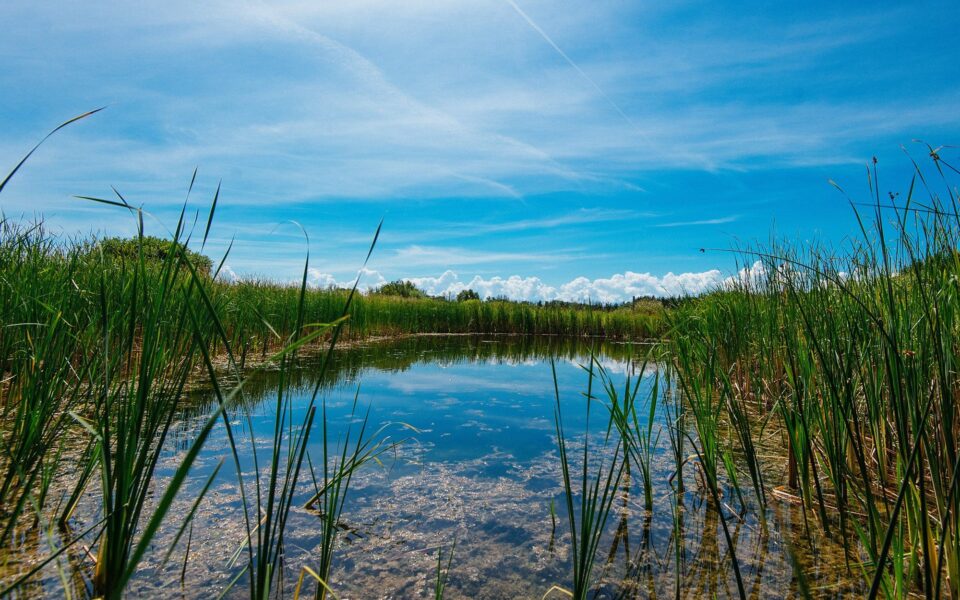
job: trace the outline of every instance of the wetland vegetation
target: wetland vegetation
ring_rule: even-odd
[[[746,267],[715,292],[667,305],[651,301],[611,307],[412,297],[308,288],[306,263],[300,285],[219,280],[220,261],[201,258],[218,204],[215,198],[204,223],[192,227],[183,214],[169,240],[152,240],[142,234],[143,213],[120,198],[97,201],[139,221],[141,234],[131,242],[62,240],[47,233],[42,223],[0,222],[0,595],[119,598],[123,596],[324,597],[811,597],[960,598],[960,380],[960,253],[956,170],[930,148],[930,165],[918,170],[901,198],[882,194],[874,165],[868,208],[852,202],[862,225],[842,247],[784,243],[735,251]]]

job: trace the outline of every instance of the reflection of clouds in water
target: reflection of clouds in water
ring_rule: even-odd
[[[472,365],[489,366],[498,366],[519,367],[523,366],[532,367],[543,365],[546,361],[541,358],[520,358],[491,356],[487,358],[468,359],[467,362]],[[451,368],[455,368],[463,365],[463,361],[438,361],[433,363],[437,367],[444,370]]]
[[[504,358],[489,358],[482,363],[484,364],[494,366],[507,366],[511,367],[528,366],[536,366],[540,365],[545,361],[531,358],[522,359]]]
[[[462,403],[457,397],[448,396],[439,398],[433,398],[425,400],[425,404],[435,409],[440,409],[453,407]]]
[[[436,549],[457,542],[450,584],[451,597],[541,597],[550,586],[568,581],[569,532],[560,484],[562,478],[556,447],[551,410],[531,416],[531,400],[518,394],[553,398],[549,365],[539,364],[543,378],[532,379],[532,370],[496,371],[497,366],[522,366],[490,360],[480,369],[420,372],[416,369],[384,376],[382,388],[374,387],[374,405],[399,421],[439,421],[452,429],[403,446],[380,467],[372,464],[358,472],[351,484],[334,563],[332,585],[341,597],[430,597],[436,568]],[[218,426],[191,473],[190,490],[197,490],[221,456],[229,457],[203,504],[194,529],[184,595],[195,596],[224,588],[244,563],[232,570],[224,566],[243,541],[243,524],[233,470],[222,428]],[[628,516],[632,559],[651,571],[649,579],[631,578],[625,595],[672,597],[675,575],[671,561],[656,556],[671,556],[672,514],[669,478],[674,471],[664,436],[653,458],[655,509],[651,520],[644,521],[636,472],[631,493],[615,505],[600,552],[610,554],[612,534],[622,515]],[[833,578],[841,551],[819,539],[806,540],[801,518],[787,514],[790,509],[775,505],[772,510],[783,510],[769,536],[763,538],[752,516],[743,524],[730,520],[738,535],[738,554],[745,577],[763,579],[758,597],[776,597],[789,589],[792,572],[780,532],[794,529],[795,537],[813,549],[801,559],[810,578],[843,589]],[[715,516],[698,492],[692,466],[684,471],[688,492],[684,516],[684,536],[694,557],[684,568],[685,597],[710,597],[733,587],[726,551]],[[294,505],[285,540],[285,594],[290,591],[302,565],[316,565],[318,538],[317,516],[300,508],[303,499]],[[161,595],[179,587],[180,565],[173,561],[158,571],[163,551],[149,555],[133,588],[143,595]],[[570,422],[567,432],[571,467],[576,475],[583,455],[583,432]],[[614,448],[603,445],[604,431],[590,433],[590,463],[594,468],[611,457]],[[603,576],[607,593],[623,584],[624,564],[622,551]],[[631,368],[629,361],[601,357],[600,362],[609,374],[622,378]],[[253,497],[250,444],[240,445],[243,474]],[[532,430],[545,443],[533,451],[511,445]],[[155,547],[168,548],[179,523],[170,523],[158,536]],[[186,514],[195,496],[187,491],[177,497],[174,514]],[[338,407],[352,402],[354,389],[345,385],[335,392]],[[551,549],[550,501],[555,500],[558,517],[555,544]],[[564,419],[579,416],[586,406],[574,401],[564,407]],[[311,440],[310,451],[314,467],[320,467],[319,435]],[[172,474],[177,456],[170,456],[159,471]],[[642,549],[644,526],[651,532],[651,551]],[[269,451],[269,436],[257,440],[258,451]],[[304,496],[312,486],[308,471],[301,481]],[[227,597],[243,597],[245,589],[239,584]],[[484,452],[495,440],[505,451]],[[397,389],[406,393],[396,410]],[[348,415],[339,415],[330,422],[346,422]],[[395,440],[409,435],[390,430]],[[245,430],[247,420],[234,417]],[[489,435],[490,431],[509,431],[504,435]],[[368,387],[360,393],[371,400]],[[576,386],[562,392],[583,391]]]
[[[463,422],[460,426],[461,428],[485,432],[493,432],[500,431],[500,428],[495,428],[483,422],[476,420],[470,420]]]
[[[538,383],[498,380],[471,375],[462,374],[432,373],[407,373],[402,377],[396,377],[387,382],[387,387],[404,394],[410,394],[434,392],[443,392],[452,388],[468,390],[473,393],[484,391],[500,391],[535,394],[544,392],[544,386]]]
[[[605,357],[599,357],[597,361],[609,375],[628,375],[635,376],[640,372],[640,368],[643,363],[641,360],[633,359],[616,359]],[[642,375],[646,377],[653,375],[659,370],[659,366],[655,363],[650,362],[645,365]],[[569,359],[566,361],[571,365],[579,369],[583,367],[590,367],[586,359],[582,361]]]
[[[450,582],[451,597],[540,597],[552,585],[567,582],[570,539],[562,493],[560,465],[553,441],[544,452],[527,461],[500,449],[454,463],[429,461],[430,447],[411,444],[398,449],[401,468],[368,466],[355,475],[342,520],[330,583],[342,597],[386,597],[431,597],[438,548],[457,544]],[[666,455],[654,455],[653,471],[656,483],[653,518],[645,521],[637,477],[629,494],[618,494],[601,547],[602,556],[612,555],[613,534],[625,522],[628,529],[614,560],[602,568],[607,595],[618,590],[630,595],[671,597],[676,579],[673,560],[656,560],[672,551],[673,522],[667,478],[674,466]],[[864,591],[854,582],[836,580],[837,569],[823,567],[842,564],[842,548],[814,534],[808,541],[799,515],[790,521],[787,508],[777,504],[771,508],[781,514],[777,526],[763,535],[751,513],[743,524],[731,520],[737,536],[737,554],[744,577],[759,590],[758,598],[780,597],[791,588],[792,571],[780,532],[793,530],[795,538],[813,546],[813,554],[800,556],[811,583],[854,595]],[[229,474],[221,474],[201,507],[192,536],[191,559],[187,564],[185,595],[191,598],[215,587],[222,590],[238,572],[224,566],[244,538],[236,485]],[[683,584],[686,597],[711,597],[734,586],[716,515],[697,492],[692,468],[685,472],[689,489],[683,523],[684,544],[695,555],[685,566]],[[318,543],[317,515],[302,509],[298,501],[292,510],[285,538],[285,591],[291,591],[302,566],[315,566]],[[143,595],[158,595],[179,587],[180,565],[175,561],[159,569],[160,551],[148,555],[133,588]],[[570,432],[568,451],[576,474],[583,449],[583,436]],[[171,545],[176,526],[162,529],[155,545],[160,549]],[[590,435],[592,462],[607,454],[600,449],[603,434]],[[194,496],[181,493],[173,512],[187,512]],[[200,473],[209,470],[220,456],[202,455],[198,464]],[[549,501],[555,501],[558,528],[552,532]],[[246,590],[239,585],[227,597],[242,598]],[[630,544],[632,563],[625,562],[622,547]],[[172,455],[165,466],[172,470],[177,458]],[[245,478],[250,482],[253,474],[245,468]]]

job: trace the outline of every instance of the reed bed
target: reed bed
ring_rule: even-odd
[[[163,263],[148,265],[142,255],[122,264],[109,262],[104,257],[63,250],[52,244],[40,225],[25,227],[5,221],[0,224],[0,246],[4,326],[0,336],[3,394],[0,410],[0,436],[5,453],[0,458],[3,481],[0,496],[0,529],[5,549],[18,546],[34,528],[56,530],[62,543],[45,562],[5,580],[0,593],[7,594],[49,561],[78,542],[95,548],[91,578],[84,585],[97,597],[119,598],[162,524],[218,414],[207,419],[164,488],[158,488],[154,473],[200,347],[210,344],[211,330],[198,324],[200,282],[186,265],[184,253],[171,252]],[[82,497],[100,498],[94,522],[79,523],[73,514]],[[182,219],[170,246],[177,249],[182,232]],[[55,481],[60,480],[57,498],[47,497]]]
[[[847,570],[861,572],[869,583],[869,597],[899,598],[915,593],[931,598],[960,598],[960,534],[957,526],[960,419],[958,368],[960,321],[960,224],[955,179],[958,172],[931,148],[932,167],[917,170],[904,196],[881,197],[876,163],[870,171],[871,203],[851,202],[861,229],[843,248],[784,244],[741,252],[748,267],[728,287],[672,311],[670,352],[692,414],[699,445],[698,457],[711,489],[720,461],[735,489],[753,487],[762,506],[770,491],[797,497],[812,517],[808,527],[819,527],[847,548]],[[783,481],[765,479],[755,443],[772,432],[784,440]],[[721,458],[732,451],[742,458],[739,469]]]
[[[638,340],[656,338],[664,328],[663,309],[657,304],[616,307],[585,305],[542,304],[499,300],[478,300],[458,301],[439,298],[407,298],[366,293],[353,299],[344,333],[345,338],[357,338],[423,333],[454,334],[488,334],[586,336],[600,336],[610,339]],[[224,321],[230,336],[243,355],[252,352],[266,353],[276,336],[274,330],[285,330],[294,322],[297,290],[291,286],[262,281],[242,281],[231,284],[218,284],[215,290],[225,309]],[[304,311],[320,321],[337,318],[349,291],[333,289],[311,289],[306,292]]]
[[[662,433],[668,436],[675,469],[669,494],[674,500],[675,597],[682,596],[687,575],[682,537],[684,505],[690,494],[706,500],[707,514],[720,524],[736,586],[729,594],[750,597],[738,560],[736,529],[749,518],[765,533],[774,503],[800,503],[806,535],[822,535],[841,546],[848,577],[862,577],[867,598],[960,598],[960,457],[957,446],[960,441],[960,250],[960,204],[955,181],[960,172],[930,147],[931,168],[918,166],[905,194],[881,197],[876,162],[869,171],[871,202],[849,201],[860,225],[859,233],[838,249],[816,244],[777,243],[767,248],[734,250],[745,267],[717,291],[670,308],[666,341],[651,354],[660,364],[646,401],[638,395],[639,381],[617,384],[591,359],[587,397],[591,399],[595,371],[601,382],[609,415],[608,430],[620,434],[613,457],[626,470],[639,467],[645,507],[651,507],[647,462]],[[571,485],[571,463],[558,414],[558,437],[573,551],[572,589],[552,589],[577,598],[602,585],[590,577],[593,556],[583,556],[585,542],[603,536],[602,522],[610,497],[620,486],[614,464],[590,466],[584,455],[579,489]],[[801,596],[812,592],[788,539],[787,549]],[[659,401],[666,414],[654,430],[652,420]]]
[[[133,254],[110,254],[97,242],[61,240],[47,233],[42,222],[29,225],[0,220],[0,303],[4,325],[0,332],[0,363],[3,375],[0,435],[5,449],[0,461],[0,531],[11,562],[31,527],[39,526],[62,544],[52,551],[57,556],[77,545],[91,548],[89,578],[70,585],[102,597],[118,597],[134,573],[215,420],[231,430],[230,419],[244,416],[247,383],[257,379],[244,369],[252,352],[259,355],[249,364],[281,369],[284,375],[277,397],[278,422],[270,454],[251,481],[237,480],[247,503],[249,540],[237,559],[255,598],[265,598],[276,588],[285,519],[306,463],[305,450],[315,411],[304,422],[292,423],[285,388],[298,379],[292,356],[308,346],[328,350],[337,338],[429,332],[570,333],[587,336],[631,329],[648,336],[658,318],[654,313],[490,302],[363,296],[351,290],[310,290],[303,281],[300,287],[219,282],[192,259],[182,219],[159,261],[149,249],[159,244],[142,234],[132,241]],[[172,424],[186,415],[183,403],[187,387],[200,383],[214,389],[215,413],[194,442],[160,507],[154,507],[149,499],[158,492],[154,472]],[[325,441],[332,458],[319,457],[321,489],[325,495],[326,544],[318,567],[310,573],[325,589],[336,530],[333,519],[342,509],[352,470],[363,464],[377,441],[365,439],[345,454],[346,446]],[[44,561],[25,570],[11,566],[3,580],[7,590],[29,589],[29,577],[48,563]],[[93,494],[101,496],[100,521],[87,522],[77,516],[77,507]],[[538,342],[542,355],[576,354],[556,337],[556,342]],[[515,336],[503,342],[522,346],[517,355],[527,355],[532,338]],[[140,220],[143,214],[117,200],[111,209]],[[319,377],[314,395],[332,383]],[[488,345],[477,344],[477,355],[492,354]],[[189,539],[189,522],[176,538]],[[231,445],[246,443],[229,433]],[[273,514],[261,524],[256,515]]]
[[[188,560],[191,521],[221,466],[214,468],[186,514],[172,520],[170,512],[207,437],[220,418],[228,436],[246,520],[246,542],[237,554],[248,558],[236,579],[247,573],[251,598],[268,598],[282,583],[281,563],[285,522],[296,492],[314,417],[319,382],[301,423],[295,424],[282,376],[277,395],[274,433],[265,466],[257,463],[257,442],[250,427],[255,466],[252,481],[244,481],[232,424],[237,417],[251,418],[242,399],[247,374],[241,373],[224,318],[235,298],[226,297],[209,260],[187,249],[194,231],[187,231],[183,212],[168,241],[143,235],[143,210],[132,208],[119,193],[116,200],[86,198],[120,211],[137,222],[138,236],[118,245],[57,239],[46,232],[42,222],[27,225],[0,218],[0,449],[0,595],[34,596],[42,592],[44,568],[56,568],[63,594],[111,599],[123,596],[160,527],[179,527],[162,561],[167,563],[186,532]],[[339,317],[325,322],[306,319],[306,265],[304,278],[281,328],[262,322],[278,339],[268,360],[284,374],[295,351],[319,339],[327,340],[327,361],[344,324],[355,289],[335,297],[340,301]],[[174,423],[181,418],[187,387],[205,373],[218,403],[177,457],[172,474],[158,481],[157,469]],[[374,457],[381,446],[361,433],[351,454],[345,441],[339,463],[326,465],[326,430],[324,426],[324,482],[334,483],[341,511],[353,469]],[[218,202],[214,197],[200,247],[204,247]],[[0,184],[1,191],[36,149],[36,146]],[[226,356],[227,372],[214,367],[215,354]],[[51,133],[92,113],[69,120]],[[70,568],[63,567],[60,557],[67,556]]]

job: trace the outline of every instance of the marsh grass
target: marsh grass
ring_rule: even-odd
[[[374,294],[354,294],[350,303],[349,319],[342,333],[343,337],[356,339],[373,336],[391,336],[420,333],[450,334],[549,335],[580,337],[593,336],[622,340],[655,339],[661,334],[664,326],[664,310],[658,303],[639,303],[635,306],[608,307],[589,305],[541,304],[490,299],[485,301],[474,300],[458,302],[441,298],[407,298]],[[224,310],[222,317],[227,334],[242,364],[249,358],[266,357],[295,322],[299,293],[296,287],[266,280],[243,280],[232,283],[215,283],[213,293],[221,297]],[[350,295],[349,290],[309,288],[303,298],[304,311],[317,321],[331,321],[342,316],[340,311]]]
[[[23,227],[5,220],[1,222],[0,263],[6,276],[0,288],[0,304],[5,315],[17,315],[5,321],[0,338],[0,362],[6,375],[1,390],[3,398],[1,418],[5,425],[0,433],[5,450],[0,485],[0,520],[3,526],[0,540],[8,542],[22,512],[45,503],[51,476],[63,451],[62,436],[74,424],[69,414],[83,398],[78,387],[88,374],[85,370],[74,376],[72,361],[76,342],[76,334],[67,316],[76,313],[76,304],[54,307],[48,302],[41,302],[50,292],[42,287],[52,278],[54,285],[68,286],[76,263],[72,261],[58,274],[51,273],[44,256],[53,251],[41,225]],[[25,285],[13,285],[14,278],[21,280]],[[84,367],[88,370],[94,367],[87,361]]]
[[[58,519],[64,542],[47,558],[16,576],[0,592],[4,595],[24,584],[34,573],[92,532],[97,555],[90,581],[91,593],[104,598],[119,598],[166,516],[215,420],[212,416],[200,430],[161,493],[154,478],[158,459],[192,366],[197,346],[207,343],[208,332],[185,319],[196,300],[194,291],[204,284],[184,268],[181,238],[184,234],[182,214],[164,263],[147,265],[141,252],[130,264],[108,269],[82,245],[60,248],[45,234],[42,223],[22,227],[3,220],[0,256],[4,272],[0,286],[5,322],[0,339],[0,362],[3,372],[2,430],[4,454],[0,460],[0,500],[3,543],[16,545],[20,528],[34,526],[49,528]],[[75,536],[70,523],[76,500],[84,494],[94,472],[99,475],[100,511],[93,524]],[[60,518],[50,518],[48,496],[53,480],[72,471],[80,476]],[[94,110],[63,123],[32,149],[0,184],[1,191],[43,142],[63,127],[98,112]],[[135,246],[141,249],[143,216],[121,199],[117,203],[137,219],[139,233]]]
[[[106,278],[101,279],[98,303],[103,342],[98,352],[103,358],[102,377],[91,381],[94,403],[91,421],[75,413],[71,414],[95,439],[90,459],[98,465],[105,526],[100,536],[92,583],[95,596],[118,598],[134,572],[152,537],[164,519],[178,490],[212,427],[214,419],[209,419],[179,466],[164,495],[148,517],[144,512],[154,485],[155,470],[194,364],[198,344],[206,344],[205,334],[187,314],[198,301],[194,292],[198,283],[194,273],[184,277],[183,254],[171,252],[160,268],[157,286],[145,286],[147,266],[141,252],[117,306],[112,304],[106,292]],[[182,296],[181,310],[171,319],[167,311],[167,298],[174,295]],[[170,247],[179,247],[184,224],[182,214]],[[124,331],[120,344],[111,344],[111,330]],[[140,217],[138,239],[142,239],[142,221]]]
[[[586,420],[583,437],[583,449],[579,477],[575,473],[576,464],[572,461],[568,452],[567,439],[563,424],[559,386],[556,375],[555,364],[551,363],[556,403],[554,414],[557,442],[570,535],[570,546],[572,566],[572,589],[568,590],[557,586],[550,589],[557,589],[577,600],[585,600],[595,583],[593,573],[600,541],[605,533],[609,515],[625,472],[625,463],[621,455],[622,443],[619,437],[611,435],[612,422],[608,424],[598,456],[591,456],[590,431],[590,416],[592,404],[597,401],[593,394],[596,362],[591,354],[590,364],[585,368],[588,374],[585,398]],[[612,451],[607,445],[613,441]]]
[[[116,199],[82,197],[130,215],[136,220],[138,234],[124,257],[107,256],[96,243],[58,243],[44,232],[42,223],[26,226],[0,221],[0,298],[4,319],[0,340],[3,455],[0,459],[0,518],[3,544],[15,550],[32,523],[60,533],[50,537],[51,553],[5,581],[0,596],[22,589],[40,570],[75,545],[83,543],[90,563],[78,567],[90,579],[79,586],[98,598],[121,598],[160,527],[169,527],[168,515],[203,445],[217,421],[222,419],[230,444],[246,521],[246,542],[238,554],[246,555],[250,597],[267,599],[280,581],[285,529],[314,420],[321,376],[301,422],[296,422],[284,379],[298,348],[323,340],[328,346],[325,368],[347,318],[356,286],[342,299],[340,317],[328,322],[306,322],[308,254],[291,321],[278,328],[262,323],[276,335],[286,332],[267,363],[278,366],[281,377],[275,408],[275,425],[268,458],[262,465],[250,426],[254,465],[251,497],[247,496],[231,414],[246,410],[242,398],[246,378],[237,364],[234,340],[222,318],[231,302],[216,279],[198,268],[188,249],[192,232],[185,219],[186,203],[167,242],[150,239],[151,251],[145,250],[144,213],[115,192]],[[205,370],[217,403],[177,462],[163,488],[155,472],[197,366]],[[193,515],[220,469],[217,465],[190,505],[162,562],[168,561],[186,531],[188,547]],[[340,474],[376,456],[376,448],[361,433],[363,456],[352,456],[349,468],[340,462]],[[77,517],[76,508],[94,495],[100,499],[92,524]],[[47,496],[54,479],[75,479],[52,506]],[[220,193],[212,200],[201,246],[206,244]],[[214,351],[225,354],[229,367],[225,375],[214,363]],[[37,148],[39,143],[0,184],[1,190]],[[349,481],[339,483],[341,512]],[[62,124],[55,131],[92,113],[88,113]]]
[[[649,364],[647,360],[640,362],[639,375],[629,374],[625,379],[622,395],[619,391],[616,384],[600,363],[595,361],[599,377],[609,403],[610,418],[617,431],[624,446],[625,466],[628,473],[631,465],[635,465],[639,470],[641,476],[645,511],[652,511],[654,483],[651,466],[651,462],[659,441],[661,430],[657,423],[657,409],[660,396],[660,372],[655,371],[649,392],[638,402],[638,394]],[[658,430],[654,436],[654,427]]]
[[[355,435],[352,424],[357,414],[359,391],[358,386],[349,417],[351,424],[337,444],[331,444],[328,426],[326,400],[322,402],[321,478],[317,477],[316,469],[308,458],[314,493],[304,507],[315,512],[320,522],[320,533],[321,539],[314,577],[317,581],[316,599],[323,600],[333,588],[329,578],[335,551],[338,531],[341,527],[341,519],[351,483],[357,470],[370,461],[381,464],[381,457],[393,450],[402,442],[390,442],[385,433],[388,425],[383,426],[372,434],[368,433],[369,417],[369,407],[365,412],[358,430]],[[340,450],[339,457],[336,452],[339,445]]]
[[[435,600],[443,600],[447,584],[456,549],[456,540],[454,540],[447,555],[447,560],[445,566],[443,561],[444,555],[442,546],[438,548],[437,557],[436,577],[434,587],[434,596]]]
[[[861,202],[850,202],[860,225],[860,233],[839,251],[819,245],[779,245],[743,254],[761,267],[759,276],[744,275],[730,287],[679,309],[674,315],[674,360],[697,427],[700,460],[712,489],[717,457],[723,455],[715,432],[730,427],[744,456],[760,505],[768,484],[759,476],[753,446],[762,429],[748,424],[777,421],[786,437],[785,480],[826,533],[846,546],[849,571],[861,571],[870,584],[869,597],[899,598],[915,592],[931,598],[960,597],[960,538],[956,524],[959,503],[957,483],[960,412],[957,407],[960,318],[960,221],[955,184],[957,171],[932,148],[927,148],[933,165],[927,172],[915,163],[915,175],[902,199],[894,193],[882,199],[876,163],[869,169],[872,206],[866,213]]]

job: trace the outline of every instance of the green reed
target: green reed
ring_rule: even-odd
[[[105,277],[101,279],[98,303],[103,342],[98,350],[103,359],[101,376],[90,382],[95,394],[91,418],[75,417],[97,440],[91,460],[98,464],[105,526],[100,536],[93,580],[94,594],[108,598],[120,597],[154,533],[170,509],[174,494],[167,494],[149,517],[146,529],[142,524],[149,497],[155,486],[154,475],[168,433],[195,362],[197,344],[208,344],[203,332],[187,315],[198,302],[194,292],[199,281],[184,274],[182,254],[171,252],[161,267],[153,286],[147,284],[147,265],[140,254],[122,291],[119,304],[114,305],[107,294]],[[213,424],[212,418],[203,429],[184,461],[180,463],[169,491],[176,492]],[[175,295],[181,296],[180,311],[170,318],[167,299]],[[171,242],[171,248],[179,246],[183,227],[182,217]],[[111,343],[111,329],[124,332],[119,344]]]
[[[599,456],[590,456],[590,420],[591,404],[597,401],[593,394],[596,361],[591,358],[587,371],[588,375],[586,398],[586,420],[583,437],[583,449],[578,486],[574,482],[572,463],[568,453],[567,440],[563,425],[559,387],[554,363],[551,362],[556,403],[554,413],[557,440],[570,533],[573,584],[571,590],[556,587],[576,600],[584,600],[594,586],[593,573],[597,550],[604,534],[609,515],[625,472],[625,462],[621,457],[622,443],[618,437],[611,452],[609,446],[613,424],[609,421]]]
[[[752,456],[768,422],[781,424],[787,447],[783,483],[813,513],[824,532],[845,544],[850,569],[862,570],[870,585],[869,596],[902,597],[908,594],[960,598],[960,535],[957,528],[960,421],[958,372],[960,320],[960,221],[955,183],[958,171],[930,147],[931,169],[917,167],[904,196],[881,197],[877,165],[870,168],[870,203],[852,202],[861,230],[842,247],[780,244],[743,254],[762,267],[759,277],[744,276],[721,291],[684,306],[671,316],[677,367],[695,417],[704,462],[710,463],[717,431],[730,431],[744,457],[761,506],[768,484]],[[712,351],[696,350],[697,340],[709,340]]]
[[[279,383],[276,393],[273,434],[267,464],[261,467],[251,414],[243,401],[237,403],[239,410],[246,410],[254,467],[253,481],[254,495],[249,497],[243,477],[237,440],[231,428],[228,411],[235,399],[242,398],[242,391],[246,380],[241,377],[226,329],[216,313],[213,320],[218,337],[228,355],[237,378],[237,384],[227,395],[219,385],[217,372],[206,348],[202,350],[206,367],[221,411],[237,475],[245,526],[245,541],[234,557],[246,553],[247,563],[231,583],[232,588],[246,572],[249,583],[248,591],[251,599],[266,600],[283,588],[282,560],[284,556],[284,538],[287,521],[297,493],[297,488],[316,414],[316,401],[336,344],[349,314],[350,304],[356,291],[356,283],[342,306],[340,317],[330,322],[306,323],[307,277],[310,257],[307,253],[296,303],[297,311],[292,322],[293,328],[280,351],[271,356],[270,363],[279,365]],[[301,348],[329,333],[328,346],[311,396],[299,424],[295,423],[294,411],[287,385],[288,374],[291,369],[291,357]],[[306,566],[304,571],[317,577],[322,589],[328,590],[326,580]],[[321,561],[328,569],[332,546],[321,552]],[[327,420],[324,406],[321,422],[325,449]],[[379,235],[379,227],[367,255],[368,261]],[[346,488],[344,486],[337,514],[342,509]],[[298,596],[303,578],[302,573],[297,588]],[[336,484],[338,491],[343,484],[339,480]]]
[[[435,600],[442,600],[445,594],[450,572],[456,549],[456,539],[450,547],[445,567],[443,561],[443,547],[438,548],[436,575],[434,587],[434,596]]]
[[[239,338],[225,322],[237,305],[229,287],[199,269],[187,249],[191,236],[182,210],[175,230],[166,241],[143,236],[144,211],[131,207],[118,191],[115,199],[84,198],[134,216],[139,234],[121,255],[105,253],[100,243],[56,239],[45,232],[41,223],[30,226],[0,221],[0,302],[4,321],[0,333],[0,366],[3,376],[0,415],[3,452],[0,458],[0,512],[5,558],[31,539],[30,524],[59,525],[58,533],[50,536],[51,553],[34,564],[16,568],[0,590],[0,596],[23,589],[39,571],[77,544],[89,545],[92,564],[75,565],[78,573],[89,574],[89,590],[99,598],[121,597],[160,527],[169,528],[169,513],[202,446],[217,421],[222,418],[232,450],[246,522],[246,551],[251,597],[268,598],[275,587],[283,551],[283,535],[313,423],[322,374],[301,423],[294,423],[292,406],[284,382],[279,387],[271,451],[265,465],[259,465],[255,439],[253,495],[248,498],[230,415],[240,409],[245,378],[239,371],[233,344]],[[340,317],[325,323],[307,319],[306,268],[283,325],[273,326],[260,312],[254,313],[280,342],[271,344],[270,364],[278,364],[282,381],[290,370],[290,357],[303,346],[323,340],[329,345],[325,366],[345,322],[356,288],[340,296]],[[218,404],[181,456],[172,456],[172,475],[166,484],[156,476],[171,426],[180,416],[187,386],[198,381],[197,366],[204,367]],[[193,515],[220,469],[216,467],[194,500],[163,559],[167,562],[190,525]],[[54,480],[68,482],[59,500],[47,498]],[[206,244],[218,197],[213,198],[201,247]],[[226,356],[229,367],[225,375],[214,364],[214,352]],[[87,516],[92,498],[100,498],[93,520]],[[22,163],[0,185],[5,187]]]
[[[317,478],[316,470],[308,457],[310,471],[314,487],[314,493],[304,506],[316,513],[320,521],[321,542],[315,570],[310,574],[317,580],[316,599],[323,600],[331,590],[330,574],[338,532],[341,526],[341,520],[351,482],[356,471],[368,462],[379,462],[382,455],[397,447],[398,443],[392,443],[383,435],[387,426],[383,426],[371,435],[367,430],[369,423],[369,406],[365,413],[355,438],[351,443],[354,433],[352,423],[357,413],[359,390],[358,386],[349,417],[350,425],[345,433],[342,441],[338,441],[340,451],[338,456],[336,446],[331,443],[326,414],[326,400],[322,402],[321,478]]]
[[[630,464],[636,465],[640,471],[644,496],[644,509],[649,512],[653,510],[653,491],[654,485],[651,466],[652,457],[656,450],[661,432],[659,428],[654,436],[654,429],[660,392],[660,372],[654,372],[652,383],[646,397],[638,402],[638,393],[649,363],[645,359],[640,365],[638,375],[628,374],[625,380],[622,395],[618,390],[617,386],[601,364],[595,361],[601,384],[605,391],[609,404],[611,422],[616,427],[624,447],[628,471]]]
[[[729,392],[729,382],[725,372],[719,365],[718,338],[702,337],[697,333],[691,336],[675,338],[675,356],[677,363],[677,376],[684,400],[688,404],[696,434],[696,440],[686,430],[677,433],[686,437],[696,457],[696,464],[701,483],[712,503],[711,508],[718,516],[727,545],[736,581],[739,597],[745,598],[746,594],[736,553],[736,547],[728,526],[725,514],[727,505],[724,501],[721,487],[720,466],[724,468],[731,487],[743,504],[741,492],[729,447],[722,438],[722,414],[725,406],[730,406],[721,399]]]
[[[417,333],[485,334],[601,336],[611,339],[649,339],[659,336],[663,325],[663,309],[659,305],[639,304],[635,307],[608,307],[584,305],[539,304],[498,300],[458,302],[441,298],[407,298],[369,294],[355,296],[351,303],[348,324],[342,334],[347,337],[388,336]],[[229,338],[244,361],[248,355],[266,357],[272,345],[278,343],[295,321],[299,292],[297,287],[269,281],[243,280],[234,283],[218,282],[216,291],[223,299],[225,310],[223,321]],[[310,288],[303,297],[305,312],[320,322],[337,318],[350,290]]]
[[[204,284],[183,268],[183,252],[171,252],[162,264],[146,264],[141,253],[127,264],[108,263],[82,243],[61,245],[45,233],[41,223],[24,227],[4,221],[0,230],[0,258],[4,266],[0,294],[3,310],[0,358],[4,379],[0,428],[4,451],[0,459],[3,544],[16,549],[28,524],[47,526],[59,511],[62,545],[24,573],[17,573],[0,594],[10,593],[59,555],[92,533],[96,559],[90,582],[93,593],[104,598],[119,598],[167,515],[214,421],[209,418],[178,462],[164,490],[154,478],[158,462],[199,345],[207,343],[207,331],[193,326],[185,316],[195,303],[194,290]],[[92,474],[98,474],[99,515],[73,533],[73,509],[92,481]],[[75,476],[75,487],[65,506],[58,500],[53,509],[47,495],[54,480]],[[140,234],[132,245],[142,249],[142,214],[120,199],[114,203],[136,217]],[[182,249],[183,215],[169,247]],[[40,144],[26,155],[0,185],[2,190]],[[65,122],[50,134],[92,113]]]
[[[55,469],[62,451],[62,435],[74,425],[69,413],[81,399],[79,385],[86,373],[74,377],[72,360],[77,341],[71,321],[77,310],[77,297],[70,298],[67,304],[51,302],[49,286],[68,286],[76,266],[76,260],[66,259],[61,268],[45,258],[56,253],[40,224],[27,228],[4,220],[0,224],[0,267],[6,275],[0,283],[0,306],[8,317],[0,334],[0,361],[8,383],[2,390],[0,417],[5,425],[0,433],[6,454],[1,464],[0,497],[0,522],[3,526],[0,542],[8,541],[21,513],[31,505],[43,506],[50,478],[44,476]]]

